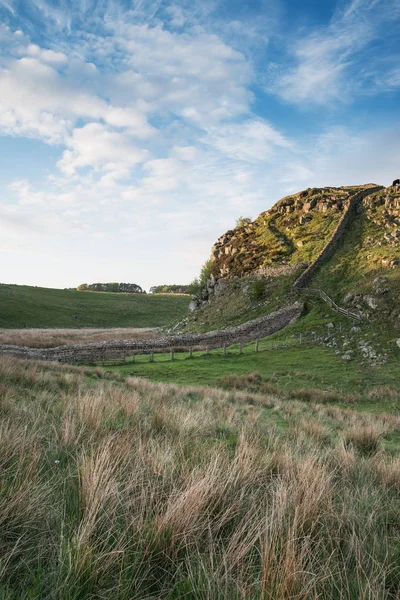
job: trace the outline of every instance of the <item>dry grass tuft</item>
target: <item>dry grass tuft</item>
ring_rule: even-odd
[[[381,439],[388,429],[384,428],[378,424],[374,424],[370,423],[368,426],[360,427],[354,426],[348,429],[343,432],[343,437],[345,444],[353,446],[357,451],[366,456],[376,454],[381,447]]]

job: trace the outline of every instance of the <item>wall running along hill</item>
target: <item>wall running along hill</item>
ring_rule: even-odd
[[[317,257],[302,274],[298,277],[293,286],[294,289],[300,289],[306,287],[310,282],[315,272],[321,264],[330,258],[335,252],[346,229],[356,214],[357,208],[363,199],[367,196],[383,189],[384,189],[381,185],[374,188],[369,188],[358,193],[351,197],[349,204],[338,223],[332,236]]]
[[[201,334],[162,337],[151,340],[127,340],[64,346],[46,349],[40,349],[7,345],[0,345],[0,353],[17,357],[40,360],[66,362],[68,363],[79,362],[91,363],[111,358],[122,358],[136,354],[144,354],[152,352],[166,352],[172,349],[176,350],[192,348],[205,348],[212,349],[239,343],[249,342],[272,334],[297,320],[300,316],[304,308],[304,302],[296,302],[290,306],[286,307],[267,315],[237,326]]]

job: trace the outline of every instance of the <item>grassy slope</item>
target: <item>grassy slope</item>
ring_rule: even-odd
[[[254,297],[254,288],[260,283],[251,276],[240,279],[234,279],[228,282],[227,287],[221,294],[213,298],[211,305],[200,308],[189,314],[184,324],[180,329],[181,331],[195,333],[213,330],[229,326],[238,325],[281,308],[285,301],[290,302],[296,299],[291,292],[291,287],[295,279],[295,275],[276,278],[261,282],[262,289],[258,292],[261,298]]]
[[[400,322],[398,318],[390,319],[391,312],[398,309],[400,301],[400,268],[386,268],[382,266],[381,260],[388,257],[393,258],[400,258],[400,248],[384,245],[380,247],[368,241],[374,238],[383,238],[384,230],[377,232],[377,226],[371,222],[367,215],[358,215],[346,234],[338,250],[332,258],[319,269],[310,287],[320,287],[340,304],[342,303],[345,295],[350,292],[366,295],[370,294],[375,295],[376,287],[386,287],[389,291],[379,301],[383,312],[379,311],[375,314],[370,311],[373,319],[379,321],[381,326],[392,331],[400,333]],[[383,278],[381,283],[374,283],[377,277]]]
[[[200,383],[207,380],[214,385],[224,385],[223,377],[246,376],[257,370],[263,380],[263,385],[275,380],[280,392],[311,388],[354,396],[358,406],[370,405],[372,400],[377,406],[398,404],[399,351],[395,342],[400,333],[400,268],[383,268],[381,258],[399,258],[399,247],[387,245],[384,239],[385,228],[372,222],[371,217],[384,210],[381,206],[374,214],[369,208],[356,217],[335,254],[316,274],[310,287],[321,287],[341,305],[347,292],[375,295],[377,286],[390,290],[378,298],[381,307],[375,311],[368,309],[370,320],[362,323],[360,334],[351,331],[352,323],[346,319],[341,318],[319,299],[307,299],[308,313],[294,326],[273,336],[271,340],[284,340],[291,332],[302,333],[324,329],[329,321],[344,330],[336,334],[337,348],[328,348],[313,344],[306,347],[256,354],[248,347],[240,357],[235,349],[226,356],[206,357],[174,363],[160,361],[153,364],[139,363],[135,366],[135,373],[157,380],[170,380],[182,383]],[[259,302],[251,301],[252,278],[233,279],[225,292],[214,299],[211,304],[191,315],[186,328],[192,330],[205,330],[245,321],[249,318],[267,313],[291,300],[290,287],[294,277],[269,278],[266,282],[265,299]],[[388,354],[386,364],[375,367],[363,360],[359,344],[367,340],[382,354]],[[340,342],[345,337],[351,341],[347,348],[355,350],[355,358],[348,363],[335,353],[336,349],[341,349]]]
[[[229,272],[230,276],[241,276],[255,271],[260,267],[285,263],[295,264],[313,261],[329,239],[343,213],[343,203],[348,201],[352,193],[360,190],[360,188],[315,188],[278,201],[272,208],[258,216],[253,222],[240,225],[219,238],[214,250],[214,255],[221,274]],[[304,212],[304,203],[317,202],[309,212]]]
[[[359,356],[351,361],[345,361],[332,349],[303,339],[305,335],[312,339],[311,331],[315,331],[319,337],[328,331],[325,324],[334,321],[337,329],[340,323],[344,330],[352,325],[344,319],[335,320],[333,314],[326,315],[324,305],[316,305],[297,323],[259,342],[259,353],[254,352],[255,347],[253,343],[244,346],[240,356],[238,346],[230,347],[225,356],[221,350],[211,351],[209,355],[203,352],[194,353],[192,359],[186,354],[175,354],[175,361],[171,361],[169,354],[155,356],[154,362],[150,362],[148,356],[136,357],[134,364],[130,363],[123,366],[108,366],[107,370],[119,372],[126,375],[130,373],[156,381],[170,381],[184,385],[200,385],[206,383],[217,387],[236,386],[235,377],[245,377],[257,373],[260,377],[259,388],[287,397],[302,397],[304,390],[313,390],[316,399],[324,399],[324,392],[329,392],[331,400],[340,405],[350,405],[357,409],[373,411],[386,410],[399,410],[400,390],[398,383],[400,379],[399,349],[394,344],[385,364],[373,367]],[[369,330],[362,327],[360,333],[354,335],[360,341],[370,335]],[[254,389],[254,385],[238,382],[240,389]],[[302,333],[302,345],[300,345],[298,336]]]
[[[399,501],[395,486],[400,485],[399,458],[384,450],[399,420],[391,415],[367,414],[318,403],[283,401],[271,395],[152,384],[143,380],[104,376],[104,372],[0,357],[0,457],[2,472],[0,493],[1,547],[0,597],[9,600],[85,600],[93,597],[132,600],[199,598],[210,600],[288,600],[293,597],[299,600],[395,600],[400,584],[400,549],[396,531]]]
[[[0,328],[49,327],[71,328],[82,327],[155,327],[164,325],[172,320],[185,316],[190,298],[183,296],[176,296],[82,292],[25,286],[8,285],[0,284]]]

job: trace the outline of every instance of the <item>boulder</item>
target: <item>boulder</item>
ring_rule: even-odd
[[[191,312],[195,311],[198,308],[199,304],[199,300],[196,295],[190,301],[188,310]]]
[[[378,299],[372,296],[365,296],[364,299],[367,304],[370,308],[374,310],[378,308],[379,304],[379,303]]]
[[[313,209],[316,205],[317,203],[317,199],[313,198],[310,201],[305,203],[303,207],[304,212],[308,212]]]
[[[351,302],[354,298],[354,294],[350,292],[344,298],[343,302],[346,304]]]

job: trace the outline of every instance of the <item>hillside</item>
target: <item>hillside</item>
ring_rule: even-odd
[[[244,321],[249,317],[274,310],[291,301],[296,295],[292,287],[300,275],[313,266],[323,250],[327,254],[306,282],[300,286],[321,288],[340,304],[356,310],[370,320],[374,320],[379,313],[381,320],[393,323],[395,330],[400,332],[400,295],[400,189],[396,187],[384,188],[371,184],[361,186],[334,188],[312,188],[281,199],[270,209],[262,213],[252,222],[245,221],[220,237],[212,249],[211,258],[213,275],[193,305],[198,307],[183,326],[187,329],[196,330]],[[326,250],[330,243],[332,247],[329,256]]]
[[[181,318],[186,315],[189,299],[183,296],[162,296],[142,294],[100,293],[0,284],[0,328],[16,328],[39,327],[53,328],[114,327],[158,327],[168,323],[172,320]]]
[[[215,261],[219,277],[233,277],[256,272],[267,275],[274,274],[291,273],[297,267],[313,261],[332,235],[342,215],[349,205],[351,196],[364,189],[375,188],[375,183],[362,186],[335,188],[311,188],[281,199],[270,209],[262,213],[252,222],[246,223],[228,231],[218,239],[212,249],[211,260]],[[378,220],[385,220],[385,212],[379,204],[380,210]],[[397,206],[397,201],[393,201],[393,206]]]

